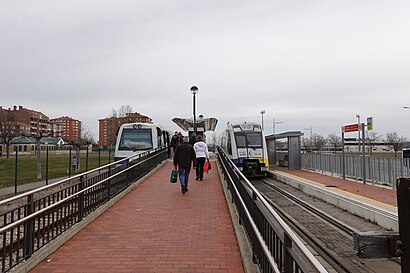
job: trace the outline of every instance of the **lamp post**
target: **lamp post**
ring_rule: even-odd
[[[193,95],[193,127],[194,125],[193,130],[194,130],[193,132],[196,136],[196,104],[195,95],[197,94],[199,90],[197,86],[192,86],[190,89],[190,90]]]
[[[265,110],[261,110],[260,113],[262,117],[262,132],[264,129],[263,115],[265,114]]]
[[[284,122],[279,121],[275,121],[275,118],[273,118],[273,134],[275,134],[275,130],[276,124],[279,124]]]
[[[358,150],[360,154],[360,142],[361,144],[360,137],[360,129],[358,131]],[[356,116],[358,119],[358,127],[360,128],[360,115],[358,114],[356,114]]]

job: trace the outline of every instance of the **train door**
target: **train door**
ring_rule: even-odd
[[[410,148],[403,148],[402,151],[403,165],[409,168],[410,166]]]

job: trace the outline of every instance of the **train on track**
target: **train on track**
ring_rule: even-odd
[[[228,124],[226,129],[222,133],[219,138],[219,145],[228,155],[233,162],[246,177],[261,177],[266,176],[269,167],[267,147],[262,128],[259,124],[253,123],[247,123],[246,122],[239,124]]]
[[[149,152],[155,149],[163,148],[167,148],[170,138],[170,132],[165,129],[159,125],[148,123],[127,123],[120,126],[118,130],[115,148],[115,162],[120,160],[134,155],[138,155],[145,152]]]

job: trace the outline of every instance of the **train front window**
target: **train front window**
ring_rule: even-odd
[[[405,147],[402,151],[402,157],[405,158],[410,158],[410,149],[406,148]]]
[[[119,150],[131,150],[135,151],[142,150],[148,150],[153,148],[152,139],[151,129],[140,129],[128,128],[123,130],[121,138],[119,145]]]
[[[262,137],[261,133],[257,132],[250,132],[246,133],[242,132],[238,132],[236,133],[235,134],[235,138],[237,146],[237,148],[261,148],[262,146]]]

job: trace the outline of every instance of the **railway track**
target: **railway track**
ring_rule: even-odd
[[[289,186],[268,178],[252,181],[252,183],[265,197],[272,206],[281,216],[307,244],[311,247],[330,265],[334,268],[335,272],[346,273],[370,272],[375,273],[387,272],[394,273],[400,273],[400,266],[395,262],[388,259],[366,260],[359,258],[354,251],[353,246],[353,233],[374,230],[379,231],[383,229],[358,217],[352,215],[323,202],[309,196]]]

